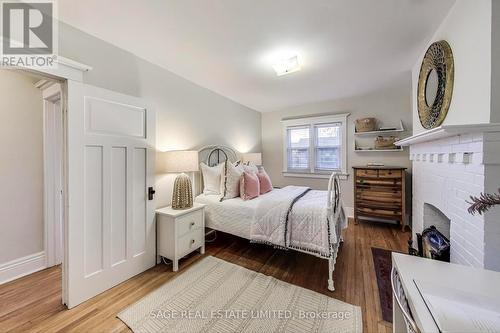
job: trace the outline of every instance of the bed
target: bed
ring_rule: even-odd
[[[246,201],[239,197],[221,201],[219,196],[211,194],[203,194],[203,182],[200,175],[195,182],[196,202],[206,205],[205,210],[206,226],[212,229],[244,238],[256,243],[262,243],[279,248],[298,251],[319,257],[328,261],[328,290],[334,291],[333,273],[339,247],[342,241],[341,232],[343,228],[347,227],[347,220],[340,196],[339,177],[334,172],[329,178],[327,191],[320,191],[298,186],[289,186],[266,193],[254,199]],[[224,146],[208,146],[200,149],[200,160],[209,165],[215,165],[228,160],[234,163],[237,159],[237,155],[231,148]]]

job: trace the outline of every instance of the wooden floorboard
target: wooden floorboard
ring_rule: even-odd
[[[171,272],[171,267],[163,264],[154,267],[70,310],[61,305],[61,267],[53,267],[5,284],[0,285],[0,332],[131,332],[116,316],[121,311],[171,279],[177,276],[204,256],[211,255],[296,285],[357,305],[362,308],[364,332],[392,332],[392,325],[382,320],[377,284],[371,252],[371,246],[403,252],[407,250],[407,241],[410,235],[409,231],[402,233],[397,226],[374,224],[363,222],[358,225],[351,223],[344,233],[345,240],[340,249],[334,275],[336,291],[332,293],[326,289],[328,265],[326,260],[293,251],[276,250],[268,246],[257,244],[251,244],[246,240],[229,235],[220,233],[214,242],[206,244],[206,255],[193,254],[182,260],[178,274]]]

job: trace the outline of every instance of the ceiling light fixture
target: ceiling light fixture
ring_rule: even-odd
[[[273,65],[273,68],[278,76],[280,76],[298,71],[301,69],[301,68],[297,55],[284,59],[278,62]]]

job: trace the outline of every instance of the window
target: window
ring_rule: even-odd
[[[288,144],[287,147],[287,155],[288,165],[289,169],[298,170],[309,170],[309,157],[310,137],[310,133],[309,127],[290,127],[287,131]]]
[[[337,115],[286,120],[283,121],[284,154],[284,176],[319,177],[327,177],[334,171],[339,171],[346,175],[346,121],[348,114]]]

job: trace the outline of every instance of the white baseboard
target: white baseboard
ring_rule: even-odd
[[[37,253],[13,260],[9,262],[0,265],[0,284],[8,282],[24,276],[38,271],[46,268],[46,260],[44,251]]]
[[[345,212],[348,218],[354,218],[354,208],[352,207],[344,207]]]

